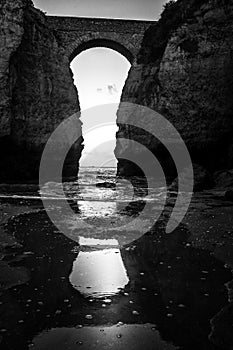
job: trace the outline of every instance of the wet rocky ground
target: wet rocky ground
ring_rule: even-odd
[[[0,304],[0,340],[2,349],[76,349],[80,347],[84,349],[188,349],[233,349],[232,325],[233,321],[233,285],[232,281],[233,261],[233,202],[226,200],[222,190],[201,191],[194,195],[188,212],[181,225],[171,234],[165,234],[166,217],[171,210],[172,197],[162,217],[149,232],[133,241],[119,247],[112,238],[108,241],[105,235],[98,234],[99,244],[91,244],[91,235],[83,237],[83,244],[79,244],[64,235],[52,224],[39,200],[10,198],[1,199],[0,266],[1,299]]]

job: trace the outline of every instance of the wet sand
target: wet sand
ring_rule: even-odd
[[[1,199],[1,263],[8,268],[1,274],[0,331],[0,338],[2,349],[56,349],[73,349],[80,346],[84,349],[203,349],[232,349],[232,305],[233,286],[232,282],[233,260],[233,203],[224,200],[221,191],[205,192],[195,194],[189,210],[181,225],[171,234],[165,234],[165,222],[162,217],[150,232],[131,243],[119,248],[99,246],[82,246],[60,233],[50,221],[39,201],[8,199]],[[169,205],[165,212],[165,218],[170,210]],[[112,277],[106,280],[106,275]]]

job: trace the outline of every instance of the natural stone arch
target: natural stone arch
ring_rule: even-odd
[[[103,47],[111,49],[119,53],[125,57],[129,62],[129,63],[133,65],[134,57],[133,53],[126,48],[126,47],[119,43],[110,39],[92,39],[88,41],[82,41],[80,44],[80,40],[78,40],[76,49],[75,47],[74,49],[74,45],[72,45],[72,50],[69,54],[69,60],[70,62],[78,55],[82,52],[89,49],[99,47]]]

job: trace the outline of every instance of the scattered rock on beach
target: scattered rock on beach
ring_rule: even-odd
[[[100,182],[102,183],[98,183],[97,182],[96,187],[103,188],[108,188],[115,189],[116,186],[115,183],[107,182]]]

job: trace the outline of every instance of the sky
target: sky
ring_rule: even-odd
[[[97,17],[118,18],[139,19],[143,19],[154,20],[158,19],[161,12],[164,3],[168,1],[164,0],[33,0],[36,7],[41,9],[51,15],[55,15],[89,17]]]
[[[106,48],[94,48],[81,52],[71,63],[71,68],[74,74],[74,80],[78,90],[80,105],[82,111],[97,105],[109,103],[119,103],[122,90],[130,68],[130,64],[125,57],[113,50]],[[112,18],[133,19],[154,20],[158,19],[163,7],[167,0],[33,0],[35,7],[39,8],[49,15],[85,17],[99,17]],[[81,166],[116,166],[116,161],[113,151],[115,147],[115,142],[117,128],[115,123],[116,117],[116,109],[113,108],[110,119],[112,124],[84,135],[84,148],[80,162]]]

